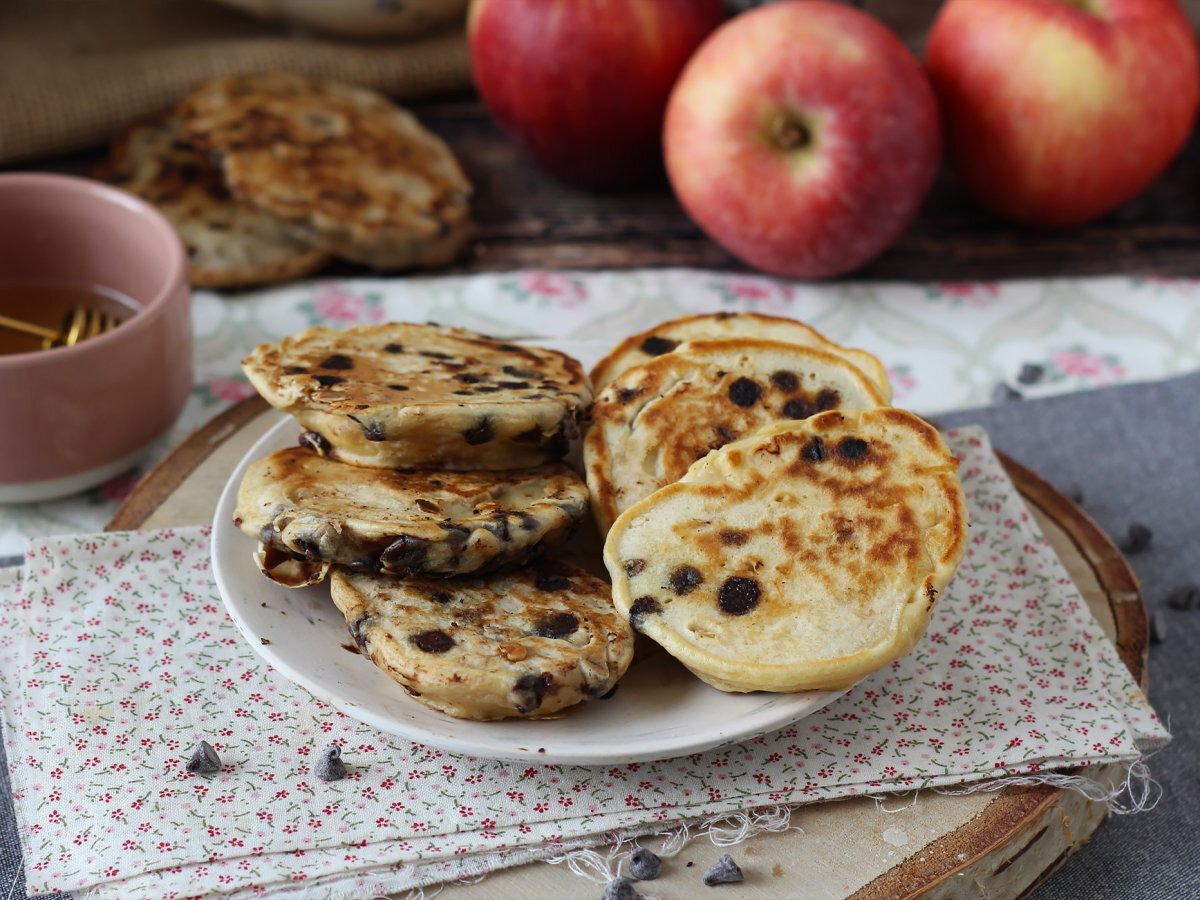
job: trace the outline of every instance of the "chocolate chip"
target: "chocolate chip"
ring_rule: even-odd
[[[709,442],[708,449],[713,450],[718,449],[734,440],[736,436],[728,427],[723,424],[718,424],[715,429],[717,437],[712,441]]]
[[[726,613],[732,615],[743,615],[748,613],[756,607],[761,597],[761,589],[757,580],[752,578],[735,576],[725,580],[718,592],[718,602],[721,609]]]
[[[641,350],[645,353],[652,356],[659,356],[671,352],[678,346],[678,342],[657,336],[651,336],[643,341],[641,345]]]
[[[859,460],[865,457],[868,453],[869,448],[867,442],[861,439],[850,437],[841,439],[837,447],[837,453],[842,459],[851,460]]]
[[[787,393],[791,393],[797,389],[799,382],[797,377],[793,372],[781,370],[774,373],[770,376],[771,383],[778,389]]]
[[[753,406],[761,397],[761,387],[750,378],[740,377],[729,386],[728,393],[729,398],[735,405],[745,408]]]
[[[1045,368],[1042,364],[1024,363],[1020,369],[1016,379],[1021,385],[1032,385],[1041,382],[1045,375]]]
[[[284,374],[291,375],[307,374],[308,370],[305,366],[293,365],[292,366],[288,366],[283,369]]]
[[[480,384],[475,389],[476,393],[490,393],[497,392],[501,390],[498,386],[492,385],[484,385]]]
[[[497,345],[497,349],[503,352],[512,353],[519,353],[523,350],[520,346],[508,343],[506,343]]]
[[[629,616],[630,625],[640,631],[645,616],[651,614],[658,614],[662,612],[662,605],[652,597],[645,596],[636,599],[630,607]]]
[[[535,531],[541,524],[537,518],[527,513],[521,515],[520,528],[525,531]]]
[[[662,859],[648,849],[639,848],[630,856],[629,869],[631,876],[638,880],[655,880],[661,875]]]
[[[825,446],[823,440],[819,437],[813,436],[801,451],[801,455],[807,460],[816,462],[825,460],[827,455]]]
[[[1150,643],[1155,645],[1163,643],[1166,638],[1168,631],[1168,625],[1166,613],[1161,609],[1156,611],[1151,615],[1150,626]]]
[[[389,572],[406,574],[419,571],[426,559],[430,541],[411,535],[401,535],[380,554],[380,562],[384,569]]]
[[[617,401],[623,405],[628,403],[642,393],[642,390],[638,388],[621,388],[617,390]]]
[[[315,431],[308,430],[303,432],[299,435],[298,442],[299,446],[310,449],[321,456],[327,455],[331,448],[331,446],[327,439]]]
[[[439,630],[429,630],[413,634],[410,639],[415,646],[422,651],[428,653],[440,654],[449,651],[455,644],[454,639],[444,632]]]
[[[625,561],[623,566],[626,576],[632,578],[639,574],[644,570],[646,563],[645,559],[636,558]]]
[[[993,404],[1003,404],[1022,400],[1023,396],[1020,392],[1003,382],[996,384],[991,393],[991,400]]]
[[[818,394],[816,400],[817,407],[820,411],[824,411],[836,408],[840,402],[840,395],[836,390],[830,389],[822,389]]]
[[[708,886],[731,883],[739,883],[744,881],[744,876],[740,868],[729,854],[724,854],[704,873],[703,880],[704,884]]]
[[[343,354],[335,354],[330,356],[318,364],[318,368],[330,370],[348,370],[353,368],[354,364],[351,358]]]
[[[729,546],[740,546],[746,543],[749,537],[745,532],[734,530],[722,530],[719,534],[719,538],[722,544]]]
[[[215,749],[207,742],[202,740],[195,747],[186,765],[186,770],[190,773],[204,775],[212,775],[221,771],[222,763]]]
[[[1175,588],[1169,593],[1166,601],[1168,606],[1177,610],[1190,610],[1200,606],[1200,588],[1193,584],[1186,584]]]
[[[405,352],[405,349],[402,344],[396,343],[389,343],[384,346],[384,351],[388,353],[397,354]]]
[[[415,502],[419,509],[426,512],[435,513],[440,512],[440,508],[438,504],[425,498],[417,498]]]
[[[537,636],[556,639],[564,639],[577,631],[579,627],[579,620],[572,613],[560,612],[540,621],[533,629],[532,633]]]
[[[408,391],[409,387],[405,385],[401,384],[389,384],[387,387],[392,390],[401,392]]]
[[[454,376],[457,381],[468,384],[475,384],[481,382],[481,377],[478,375],[470,373],[459,373]]]
[[[670,575],[670,585],[676,594],[682,596],[688,594],[703,582],[703,576],[699,570],[694,567],[685,565],[677,568]]]
[[[540,444],[543,440],[543,432],[536,426],[531,428],[512,437],[512,442],[527,444]]]
[[[452,360],[456,358],[452,355],[439,351],[419,351],[419,354],[427,358],[439,360]]]
[[[567,413],[563,418],[560,424],[562,435],[569,440],[574,440],[580,437],[578,426],[573,413]]]
[[[638,895],[631,880],[625,877],[618,877],[608,882],[599,900],[637,900]]]
[[[470,389],[461,389],[451,392],[455,395],[466,396],[471,395],[476,392]]]
[[[444,590],[433,590],[428,596],[431,601],[444,605],[452,602],[453,598],[449,592]]]
[[[500,388],[508,390],[516,390],[527,389],[530,387],[530,383],[526,381],[502,381],[497,383]]]
[[[314,375],[313,378],[317,383],[324,387],[329,387],[343,382],[346,380],[340,376],[330,375]]]
[[[365,632],[365,627],[374,617],[370,615],[365,615],[360,617],[353,622],[348,624],[348,629],[356,644],[360,648],[365,650],[367,645],[368,639]]]
[[[447,535],[446,539],[451,545],[457,549],[465,547],[471,535],[471,530],[466,527],[450,521],[442,521],[437,524]]]
[[[563,575],[540,570],[535,577],[535,586],[540,590],[549,592],[564,590],[570,587],[571,583],[569,578]]]
[[[515,688],[521,696],[517,706],[518,713],[529,713],[539,708],[546,693],[553,683],[553,676],[549,673],[523,675],[515,682]]]
[[[1140,522],[1134,522],[1129,525],[1126,539],[1122,544],[1121,549],[1128,554],[1137,554],[1147,549],[1151,544],[1153,533],[1149,527]]]
[[[313,774],[319,779],[326,782],[341,780],[345,778],[347,773],[346,768],[341,758],[341,748],[337,745],[332,745],[318,757],[313,768]]]
[[[466,442],[470,445],[479,445],[491,441],[494,436],[494,433],[489,419],[485,417],[479,420],[473,427],[463,432],[463,436]]]
[[[494,513],[492,521],[484,524],[484,528],[494,535],[501,543],[505,543],[509,542],[511,538],[508,520],[508,513],[502,510]]]
[[[510,365],[506,365],[502,367],[502,373],[512,376],[516,378],[536,380],[540,378],[540,373],[534,370]]]
[[[815,410],[808,400],[801,397],[789,399],[783,406],[781,412],[785,418],[798,420],[807,418],[814,414]]]
[[[371,442],[381,442],[386,438],[384,426],[380,423],[374,422],[361,425],[365,440]]]

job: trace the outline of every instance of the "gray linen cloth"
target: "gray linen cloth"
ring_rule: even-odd
[[[1200,896],[1200,748],[1196,744],[1200,688],[1200,608],[1174,611],[1165,600],[1178,587],[1200,581],[1200,373],[1166,381],[1117,387],[1039,400],[1029,400],[935,417],[942,427],[979,423],[989,431],[995,446],[1070,494],[1081,493],[1083,508],[1121,544],[1134,521],[1147,525],[1154,533],[1148,548],[1128,557],[1142,584],[1149,612],[1163,611],[1164,640],[1150,649],[1150,699],[1174,735],[1174,742],[1150,761],[1151,772],[1164,789],[1162,799],[1151,813],[1111,818],[1083,850],[1072,857],[1035,892],[1037,900],[1078,900],[1097,897],[1160,900]],[[0,896],[24,896],[19,847],[10,803],[0,803]],[[0,793],[10,795],[6,768],[0,767]]]

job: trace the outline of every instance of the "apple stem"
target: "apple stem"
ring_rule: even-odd
[[[805,123],[791,116],[778,116],[772,124],[772,138],[777,147],[785,151],[795,150],[808,145],[811,141],[811,134]]]

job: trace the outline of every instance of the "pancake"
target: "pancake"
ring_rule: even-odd
[[[473,573],[522,564],[548,544],[565,537],[587,511],[587,488],[573,471],[562,464],[508,473],[380,470],[349,466],[322,457],[311,449],[300,447],[278,451],[251,464],[240,483],[234,521],[243,532],[276,552],[263,571],[281,570],[276,580],[290,587],[313,583],[326,573],[312,571],[326,563],[398,575],[430,574],[442,576]],[[311,566],[297,574],[281,557],[302,559]]]
[[[280,282],[303,277],[326,265],[330,256],[289,232],[287,222],[251,204],[232,197],[218,169],[211,166],[205,156],[181,138],[181,122],[174,114],[164,114],[131,126],[115,140],[108,159],[95,170],[95,176],[137,194],[157,207],[178,231],[188,255],[190,283],[196,287],[223,288]]]
[[[283,71],[223,76],[200,86],[178,107],[187,140],[216,160],[232,193],[290,224],[294,234],[333,255],[381,269],[445,265],[456,257],[469,239],[471,186],[447,144],[421,126],[414,116],[373,91],[340,83],[315,81]]]
[[[778,423],[713,453],[694,465],[685,477],[625,511],[610,530],[603,553],[617,609],[703,680],[721,690],[788,692],[845,688],[910,651],[922,636],[936,600],[947,585],[965,548],[968,517],[955,459],[933,427],[904,409],[879,409],[823,413],[803,421]]]
[[[860,370],[838,357],[798,345],[743,338],[683,344],[679,349],[624,372],[601,391],[592,409],[584,446],[585,467],[597,525],[604,534],[618,514],[660,488],[681,478],[692,464],[712,450],[782,419],[799,419],[834,408],[869,408],[886,404],[884,398]]]
[[[580,701],[607,695],[632,662],[634,637],[625,619],[614,611],[606,582],[562,562],[546,560],[532,567],[489,577],[442,581],[418,578],[401,580],[337,570],[331,579],[331,593],[361,651],[421,703],[456,717],[479,720],[552,716]]]
[[[363,466],[390,468],[525,469],[563,456],[578,433],[577,421],[592,395],[579,362],[555,351],[520,346],[460,329],[428,324],[392,323],[354,327],[341,331],[320,327],[308,329],[277,344],[261,344],[243,362],[243,370],[259,393],[276,408],[292,414],[311,434],[312,445],[337,460]]]
[[[598,392],[625,371],[674,350],[682,343],[742,337],[791,343],[818,350],[840,357],[860,369],[867,378],[872,381],[886,402],[891,402],[892,392],[885,368],[878,358],[863,350],[848,348],[829,340],[808,325],[794,319],[751,313],[722,312],[714,314],[688,316],[667,321],[623,341],[592,369],[591,378],[594,389]]]

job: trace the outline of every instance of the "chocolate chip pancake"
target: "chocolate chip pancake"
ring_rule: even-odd
[[[333,563],[361,570],[406,576],[423,573],[444,576],[492,570],[523,563],[546,545],[565,536],[587,511],[587,488],[569,467],[558,465],[507,473],[380,470],[349,466],[324,458],[311,449],[300,447],[277,451],[249,466],[239,487],[234,525],[277,553],[267,571],[280,567],[282,583],[319,581],[315,572],[299,576],[282,565],[281,555],[304,560],[316,566]]]
[[[778,423],[706,456],[680,480],[625,511],[610,530],[604,551],[617,609],[707,683],[726,691],[842,689],[910,651],[923,634],[936,600],[949,581],[966,546],[967,516],[956,460],[933,427],[904,409],[879,409],[822,413],[807,420]]]
[[[628,369],[670,352],[686,342],[717,340],[740,337],[784,342],[820,350],[843,359],[855,366],[872,382],[887,402],[891,402],[892,390],[884,367],[878,358],[863,350],[848,348],[827,339],[813,328],[794,319],[751,313],[722,312],[714,314],[687,316],[665,322],[623,341],[593,368],[591,375],[594,390],[599,391]]]
[[[597,524],[603,534],[621,512],[662,487],[678,480],[698,458],[769,423],[803,418],[830,409],[869,408],[886,404],[882,395],[861,371],[841,358],[797,345],[743,338],[693,343],[622,373],[601,392],[593,405],[584,446],[585,467]]]
[[[311,328],[276,344],[259,345],[242,363],[253,387],[274,406],[293,415],[310,433],[311,445],[335,459],[361,466],[440,468],[463,470],[528,468],[563,456],[578,433],[577,421],[592,395],[580,364],[566,355],[550,350],[520,346],[460,329],[434,325],[391,323],[346,329]]]
[[[314,81],[282,71],[220,77],[197,88],[179,107],[187,140],[216,159],[233,194],[288,222],[298,236],[337,256],[381,269],[443,265],[453,260],[469,238],[471,186],[447,144],[421,126],[414,116],[375,92],[348,85]]]
[[[181,138],[180,120],[174,114],[164,114],[134,125],[117,138],[107,160],[94,172],[95,176],[135,193],[155,205],[176,227],[188,253],[190,282],[196,287],[221,288],[279,282],[302,277],[326,265],[329,255],[289,232],[287,223],[273,214],[231,196],[220,173],[201,153]]]
[[[559,561],[545,560],[531,567],[490,577],[442,581],[422,578],[402,580],[337,570],[331,579],[332,598],[346,619],[351,635],[365,654],[418,701],[455,717],[478,720],[551,716],[584,700],[607,695],[632,662],[634,637],[626,621],[612,606],[609,587],[604,581]]]

